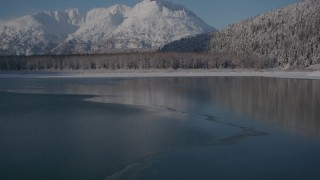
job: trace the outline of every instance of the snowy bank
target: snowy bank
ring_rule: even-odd
[[[36,72],[38,73],[30,72],[16,72],[0,73],[0,78],[129,78],[152,77],[263,77],[282,78],[305,79],[320,79],[320,71],[264,71],[238,70],[201,70],[148,70],[144,71],[120,70],[114,71],[91,71],[61,72]]]

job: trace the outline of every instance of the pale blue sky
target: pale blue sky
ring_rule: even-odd
[[[183,5],[194,12],[206,22],[211,25],[219,29],[220,29],[240,20],[257,15],[264,12],[301,1],[302,0],[170,0],[175,3]],[[143,0],[0,0],[0,19],[8,19],[22,16],[28,14],[32,14],[36,12],[47,10],[63,10],[69,8],[78,8],[84,12],[95,7],[107,7],[116,4],[124,4],[132,6]]]

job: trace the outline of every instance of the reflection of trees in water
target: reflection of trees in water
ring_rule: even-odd
[[[205,77],[199,78],[195,77],[193,78],[157,78],[143,79],[132,81],[127,81],[125,86],[131,87],[127,89],[131,101],[142,101],[146,104],[160,105],[172,107],[187,111],[200,111],[206,102],[216,103],[221,105],[232,111],[242,114],[251,116],[259,120],[263,120],[295,131],[314,136],[320,136],[320,81],[314,80],[281,79],[275,78],[243,77]]]
[[[320,82],[315,80],[276,79],[274,78],[217,78],[211,81],[210,86],[212,90],[212,95],[217,102],[234,111],[237,112],[255,117],[255,118],[270,122],[296,131],[315,136],[320,136],[320,88]]]
[[[209,103],[215,103],[237,113],[251,116],[259,120],[263,120],[295,131],[314,136],[320,136],[320,81],[314,80],[304,80],[268,78],[250,77],[183,77],[179,78],[143,78],[134,80],[124,81],[116,86],[106,86],[103,88],[97,85],[94,89],[95,94],[110,94],[124,97],[113,100],[122,103],[163,106],[177,109],[178,111],[199,112]],[[93,92],[92,86],[89,90]],[[105,99],[112,99],[110,96]]]
[[[126,101],[133,103],[151,105],[159,105],[176,108],[180,111],[201,111],[207,102],[216,103],[223,106],[232,111],[242,114],[251,116],[259,120],[263,120],[295,131],[314,136],[320,136],[320,81],[314,80],[281,79],[275,78],[242,77],[190,77],[186,78],[145,78],[132,81],[125,81],[122,87],[114,87],[112,94],[121,94],[126,96]]]

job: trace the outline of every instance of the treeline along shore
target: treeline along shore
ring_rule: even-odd
[[[274,63],[270,63],[270,60],[247,55],[220,53],[213,54],[211,53],[192,53],[154,52],[152,53],[108,54],[98,55],[67,55],[27,56],[4,56],[0,57],[0,71],[40,71],[51,70],[55,71],[72,70],[97,70],[101,69],[110,70],[116,70],[120,69],[129,70],[173,69],[219,69],[224,68],[233,69],[237,68],[250,69],[274,68]]]

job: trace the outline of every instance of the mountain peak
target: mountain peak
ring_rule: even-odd
[[[131,9],[131,7],[125,5],[117,4],[115,5],[114,5],[108,8],[112,14],[115,14],[120,13],[124,14],[128,13]]]
[[[160,7],[164,7],[171,10],[175,11],[180,10],[182,10],[187,9],[183,6],[178,4],[175,4],[167,0],[145,0],[143,1],[137,5],[141,5],[139,6],[143,5],[150,6],[155,5]]]

